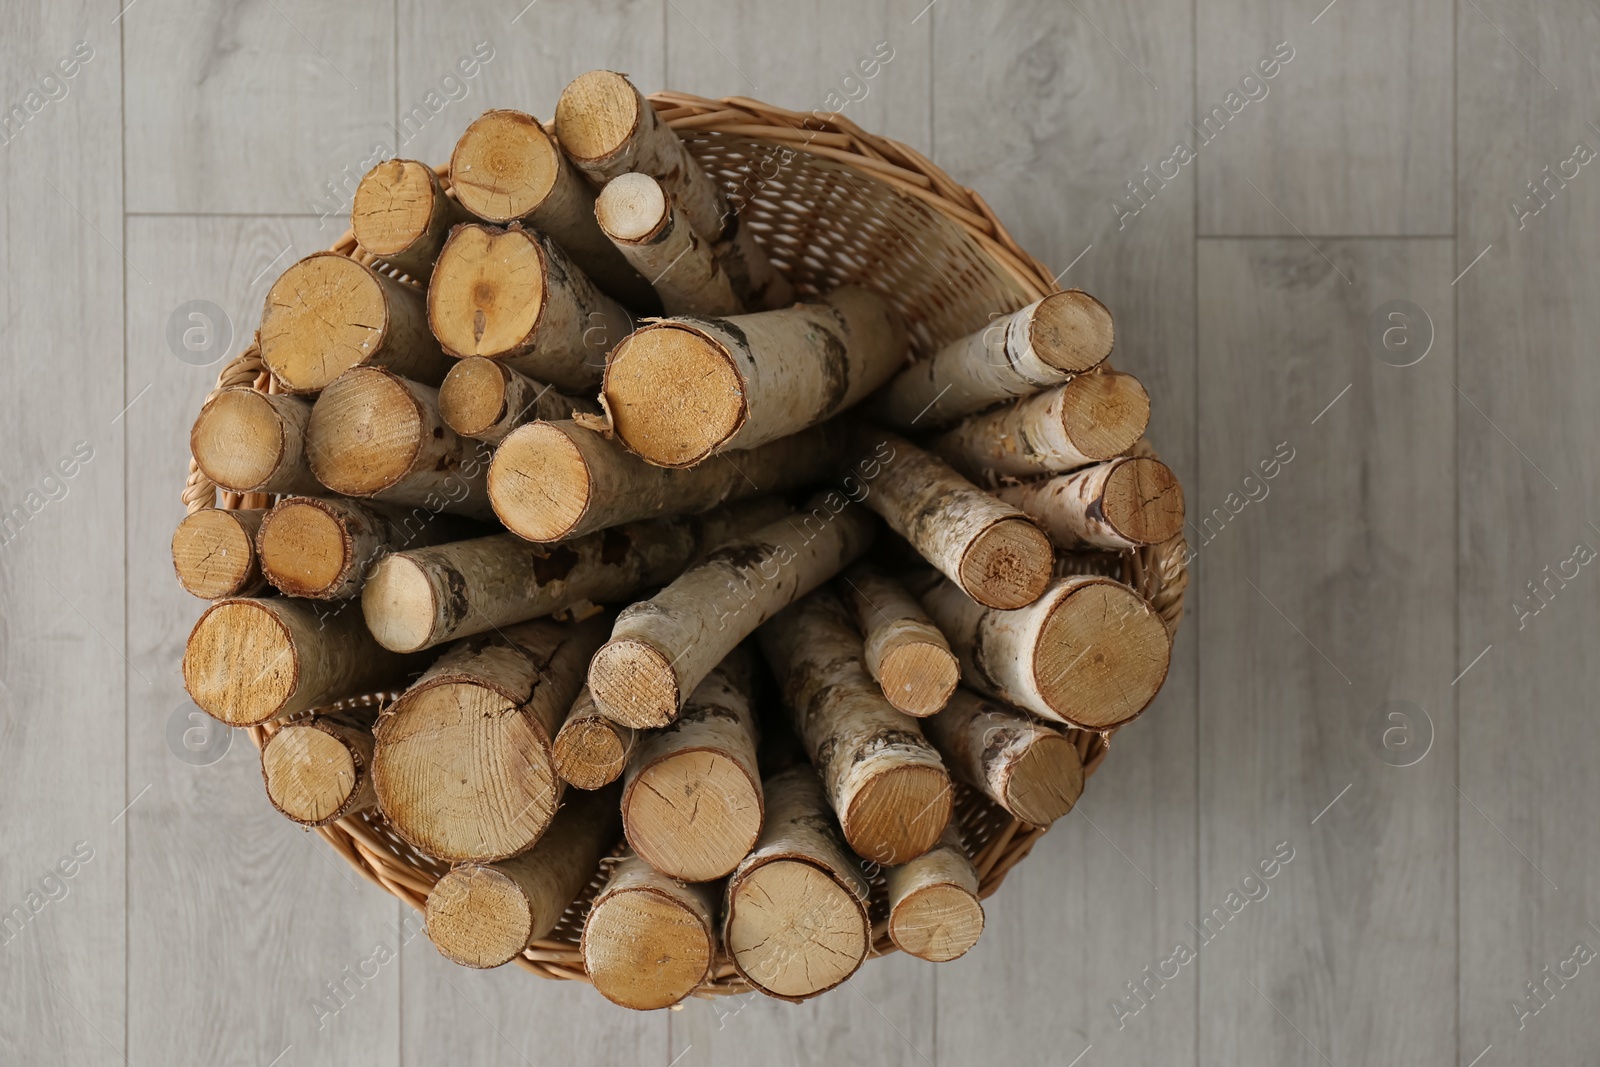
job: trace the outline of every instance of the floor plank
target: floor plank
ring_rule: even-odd
[[[1452,692],[1454,435],[1451,242],[1437,239],[1307,243],[1290,240],[1202,240],[1199,255],[1201,477],[1188,508],[1201,606],[1201,883],[1195,928],[1181,938],[1200,958],[1200,1062],[1261,1065],[1443,1062],[1455,1052],[1456,886]],[[1433,322],[1433,344],[1413,367],[1377,360],[1364,339],[1374,309],[1403,293],[1427,311]],[[1403,748],[1408,719],[1416,731],[1411,748]]]

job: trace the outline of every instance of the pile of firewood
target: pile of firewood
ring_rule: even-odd
[[[317,252],[287,269],[267,295],[258,341],[274,390],[220,389],[199,414],[190,439],[197,467],[222,490],[275,497],[272,508],[195,511],[172,542],[179,580],[212,603],[189,635],[183,667],[187,690],[204,711],[232,726],[273,725],[260,757],[271,804],[307,827],[377,813],[414,850],[449,866],[427,899],[427,933],[444,956],[470,967],[497,967],[548,935],[600,870],[603,884],[582,918],[584,970],[604,996],[635,1009],[668,1006],[696,990],[720,957],[761,992],[798,1001],[844,982],[871,951],[876,914],[897,947],[927,960],[953,960],[976,942],[984,921],[953,782],[1036,827],[1069,812],[1084,783],[1074,730],[1105,730],[1138,716],[1165,680],[1171,640],[1161,619],[1106,560],[1180,534],[1183,496],[1170,470],[1138,449],[1150,403],[1136,379],[1103,366],[1114,340],[1108,311],[1082,291],[1057,292],[913,362],[904,322],[871,288],[849,286],[802,301],[716,183],[623,76],[597,70],[566,88],[550,129],[521,111],[487,111],[458,140],[445,183],[424,163],[389,160],[366,174],[354,199],[351,228],[364,256]],[[399,692],[380,709],[322,710],[349,697]]]

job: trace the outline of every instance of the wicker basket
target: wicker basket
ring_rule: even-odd
[[[869,286],[890,301],[905,319],[918,358],[985,325],[993,315],[1020,308],[1057,289],[1049,271],[1014,242],[984,201],[906,145],[866,133],[843,116],[796,113],[744,98],[715,100],[665,91],[650,98],[661,117],[677,131],[699,162],[743,205],[741,213],[804,299],[848,283]],[[316,831],[362,875],[419,910],[446,866],[409,848],[376,812],[352,817]],[[980,877],[980,896],[990,895],[1046,830],[1017,821],[973,790],[959,786],[955,810]],[[1119,577],[1147,598],[1172,632],[1179,623],[1187,577],[1182,536],[1158,546],[1121,554]],[[529,971],[547,978],[587,980],[578,946],[584,915],[604,876],[600,870],[548,938],[536,942],[516,961]],[[191,462],[183,499],[190,512],[208,507],[237,508],[270,506],[269,497],[221,492]],[[253,345],[222,368],[216,389],[239,385],[277,392]],[[750,989],[722,954],[697,996],[741,993]],[[873,880],[873,956],[896,951],[887,934],[882,875]],[[1070,730],[1090,774],[1106,756],[1110,733]],[[399,694],[374,692],[334,706],[385,704]],[[333,249],[371,263],[347,231]],[[249,729],[258,749],[277,728],[269,724]],[[1154,454],[1142,440],[1136,451]]]

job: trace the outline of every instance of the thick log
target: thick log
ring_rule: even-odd
[[[428,896],[425,911],[427,935],[442,955],[460,965],[476,968],[491,968],[506,964],[551,932],[594,875],[597,866],[618,839],[614,789],[601,793],[577,793],[568,796],[548,829],[530,849],[514,857],[490,863],[472,862],[458,866],[440,878]]]
[[[916,720],[891,706],[864,667],[862,642],[847,608],[833,590],[821,588],[777,615],[759,632],[761,648],[777,677],[797,732],[818,771],[847,841],[857,854],[880,864],[902,864],[930,849],[946,828],[953,808],[953,790],[937,751],[925,740]]]
[[[916,362],[896,376],[874,402],[874,417],[901,430],[933,429],[1006,400],[1029,395],[1064,383],[1073,375],[1093,369],[1110,356],[1115,338],[1111,314],[1098,300],[1078,290],[1054,293],[1016,312],[995,319],[988,326],[942,348],[930,358]]]
[[[596,217],[607,236],[656,291],[666,314],[721,316],[745,313],[746,309],[708,241],[697,234],[657,180],[645,173],[628,173],[607,182],[596,201]]]
[[[428,327],[422,292],[338,252],[316,252],[290,267],[273,285],[267,294],[259,335],[262,359],[286,392],[302,394],[316,393],[353,367],[383,367],[414,381],[437,387],[450,365]]]
[[[1062,472],[1114,458],[1130,449],[1144,433],[1149,419],[1149,397],[1134,376],[1103,367],[1092,373],[1076,375],[1068,383],[983,414],[971,416],[933,442],[931,449],[968,477],[981,482],[996,475],[1027,476]]]
[[[474,356],[459,360],[447,375],[439,390],[440,418],[458,435],[496,445],[516,428],[533,421],[569,419],[576,413],[599,415],[599,405],[593,401],[556,392],[553,387],[534,380],[509,367],[504,361]]]
[[[227,725],[256,725],[360,694],[396,687],[423,664],[415,658],[390,653],[373,640],[353,606],[334,611],[310,601],[276,597],[260,599],[232,599],[216,602],[199,618],[187,640],[183,664],[185,688],[200,708]]]
[[[599,993],[620,1006],[642,1011],[663,1008],[679,1003],[708,978],[717,951],[714,921],[719,886],[688,885],[659,873],[634,854],[625,854],[612,865],[610,876],[593,903],[586,920],[580,944],[586,974]]]
[[[946,962],[960,957],[976,943],[984,927],[984,913],[978,897],[979,877],[961,844],[958,830],[952,825],[932,850],[906,864],[885,870],[889,908],[888,932],[893,943],[904,952],[932,962]]]
[[[622,776],[638,737],[638,732],[613,722],[600,712],[585,686],[580,693],[554,741],[553,754],[557,772],[564,781],[578,789],[597,790]]]
[[[594,217],[594,192],[574,169],[538,120],[518,110],[489,110],[471,123],[459,138],[451,157],[451,184],[462,205],[479,218],[498,224],[522,222],[554,239],[583,272],[610,295],[634,307],[649,308],[655,304],[654,292],[602,233]]]
[[[1084,773],[1077,746],[1060,730],[1040,722],[1014,708],[960,688],[943,711],[923,722],[924,733],[941,754],[952,776],[973,787],[1020,820],[1031,825],[1046,826],[1072,809],[1084,787]]]
[[[351,212],[351,227],[357,243],[365,251],[425,284],[431,275],[435,261],[451,227],[473,218],[467,210],[447,195],[432,167],[414,160],[393,159],[379,163],[363,177],[354,195]]]
[[[388,552],[452,541],[476,532],[475,524],[453,517],[400,511],[338,498],[297,496],[283,498],[264,516],[255,539],[261,568],[272,585],[285,595],[325,600],[346,599],[357,595],[376,561]]]
[[[1160,461],[1146,457],[1126,457],[1044,480],[997,488],[996,495],[1037,520],[1055,544],[1064,548],[1090,548],[1124,549],[1165,542],[1183,531],[1184,505],[1182,489],[1173,472]]]
[[[526,424],[509,435],[495,452],[488,475],[490,499],[501,522],[519,536],[539,543],[561,540],[632,521],[669,514],[701,512],[732,500],[767,492],[782,492],[825,478],[847,457],[847,436],[837,424],[828,423],[752,449],[727,453],[718,460],[687,469],[659,467],[637,457],[620,443],[572,420]]]
[[[726,876],[753,847],[762,825],[762,791],[756,756],[758,730],[751,704],[752,666],[748,652],[736,648],[695,690],[677,719],[665,728],[643,734],[628,761],[622,800],[623,828],[631,848],[660,873],[689,882],[703,882]]]
[[[922,603],[961,659],[963,680],[975,689],[1043,717],[1088,729],[1104,730],[1133,719],[1148,705],[1164,682],[1170,660],[1171,640],[1160,618],[1145,600],[1121,583],[1093,575],[1055,579],[1042,596],[1024,608],[1009,611],[987,608],[971,600],[955,584],[942,581],[921,596]]]
[[[494,517],[485,486],[489,452],[478,442],[458,437],[440,419],[437,390],[379,368],[357,368],[343,374],[322,392],[312,410],[307,432],[311,466],[321,484],[338,494],[486,519]]]
[[[668,319],[647,324],[625,339],[607,358],[603,396],[619,436],[636,454],[660,466],[689,467],[717,453],[751,448],[821,423],[858,402],[890,377],[906,359],[907,343],[903,323],[884,300],[867,290],[849,286],[811,303],[722,319]]]
[[[254,539],[265,513],[264,509],[227,510],[215,508],[205,508],[187,515],[174,532],[171,546],[175,572],[181,584],[191,594],[208,600],[253,596],[267,584],[258,563]]]
[[[946,640],[911,593],[900,583],[870,564],[858,563],[842,574],[840,590],[864,639],[864,663],[871,677],[878,682],[885,697],[896,709],[914,717],[928,717],[943,708],[961,677],[959,663]]]
[[[744,538],[726,543],[680,575],[656,595],[621,611],[610,639],[591,662],[588,681],[596,703],[614,721],[639,728],[664,726],[674,720],[688,697],[717,663],[766,620],[840,571],[868,548],[875,528],[868,514],[839,497],[836,508],[826,500],[805,514],[785,517]]]
[[[819,779],[811,767],[800,765],[765,780],[766,818],[758,843],[728,879],[722,939],[738,973],[760,992],[795,1003],[828,990],[849,979],[865,958],[872,943],[867,911],[868,886],[855,860],[843,846]]]
[[[697,555],[720,540],[760,527],[779,507],[771,501],[749,501],[704,516],[672,518],[622,526],[551,546],[530,544],[510,533],[389,554],[378,562],[362,591],[362,608],[368,627],[383,646],[400,651],[416,651],[590,602],[603,603],[624,599],[643,587],[669,582]]]
[[[427,296],[429,323],[447,353],[456,357],[481,356],[505,361],[508,366],[540,381],[574,392],[590,392],[601,382],[607,352],[633,329],[633,320],[626,308],[599,290],[548,236],[516,225],[504,230],[479,223],[456,227],[439,255]]]
[[[306,434],[313,406],[307,400],[287,395],[262,393],[248,386],[235,386],[220,391],[204,405],[191,430],[189,448],[202,473],[222,488],[233,492],[280,493],[316,492],[320,487],[308,460]]]
[[[373,780],[381,809],[399,836],[427,854],[449,861],[493,861],[521,854],[535,843],[550,823],[562,794],[562,783],[555,772],[551,746],[558,727],[580,689],[588,656],[605,636],[605,617],[595,616],[572,626],[544,620],[504,628],[497,634],[456,643],[379,717]]]
[[[1000,501],[967,481],[941,460],[896,435],[873,428],[865,439],[874,442],[874,456],[882,456],[885,446],[890,450],[864,501],[927,560],[981,604],[1012,610],[1036,600],[1049,581],[1054,554],[1046,534],[1022,511]]]
[[[288,818],[307,827],[327,826],[341,819],[375,809],[377,799],[371,780],[374,745],[372,729],[376,711],[362,710],[315,716],[286,723],[268,739],[261,751],[262,774],[270,803]]]

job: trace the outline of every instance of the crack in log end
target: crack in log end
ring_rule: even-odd
[[[534,555],[532,566],[536,586],[545,586],[564,580],[581,561],[581,556],[568,545],[562,544]]]
[[[820,337],[822,345],[822,371],[825,380],[824,399],[813,416],[818,420],[831,416],[843,407],[850,389],[848,356],[846,346],[836,333],[818,325],[815,330]],[[835,316],[843,319],[836,310]]]
[[[614,566],[626,563],[630,559],[631,536],[622,527],[610,527],[602,532],[599,560],[602,565]]]

